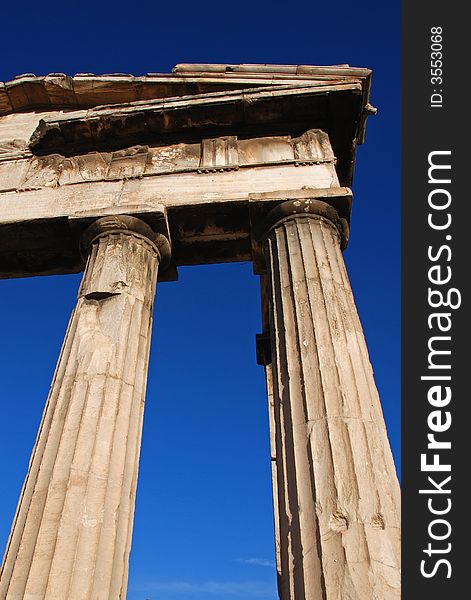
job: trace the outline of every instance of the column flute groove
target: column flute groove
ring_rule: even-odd
[[[171,252],[168,240],[135,217],[121,216],[100,219],[90,226],[82,237],[82,250],[87,261],[75,308],[71,317],[42,420],[4,558],[0,581],[0,599],[5,600],[124,600],[127,586],[127,567],[130,548],[151,331],[153,302],[159,265],[168,261]]]
[[[272,351],[274,443],[276,457],[275,498],[278,502],[279,570],[279,591],[281,600],[398,600],[400,596],[400,508],[399,489],[371,365],[341,252],[346,242],[345,226],[333,208],[320,200],[299,200],[282,203],[270,213],[265,224],[266,238],[265,248],[269,287],[270,331]]]

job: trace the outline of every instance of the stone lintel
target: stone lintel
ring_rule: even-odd
[[[0,278],[53,274],[75,273],[83,270],[83,263],[79,251],[79,238],[82,231],[93,221],[104,216],[127,214],[140,218],[151,226],[153,230],[170,238],[172,243],[172,258],[170,266],[158,276],[160,281],[171,281],[176,279],[176,267],[186,265],[248,261],[253,260],[255,271],[260,273],[264,268],[263,255],[258,236],[251,235],[253,230],[273,207],[289,199],[304,198],[320,198],[332,205],[345,219],[349,219],[351,203],[351,191],[347,188],[338,187],[334,188],[291,190],[261,194],[249,194],[239,199],[221,199],[216,202],[200,202],[189,205],[164,205],[160,202],[137,204],[124,204],[77,211],[52,218],[25,219],[20,221],[0,224]],[[44,190],[49,194],[55,195],[58,203],[67,204],[64,188]],[[35,192],[31,192],[31,198],[35,198]]]

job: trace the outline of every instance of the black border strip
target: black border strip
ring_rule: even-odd
[[[468,163],[468,139],[470,127],[467,106],[467,73],[469,29],[463,3],[430,1],[426,2],[403,2],[402,9],[402,293],[403,327],[402,331],[403,547],[403,599],[449,600],[467,596],[468,554],[465,541],[469,534],[468,463],[471,452],[470,387],[466,373],[471,371],[471,355],[468,284],[470,270],[468,241],[471,237],[468,231],[470,194],[466,179],[471,167]],[[451,447],[428,448],[430,434],[434,434],[434,440],[451,443]],[[451,469],[432,471],[434,461],[439,461],[440,469]],[[428,172],[431,163],[452,168],[435,168]],[[426,457],[421,469],[421,454]],[[455,308],[445,305],[448,299]],[[436,350],[450,353],[433,354]]]

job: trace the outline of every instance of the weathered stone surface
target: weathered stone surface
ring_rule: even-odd
[[[134,146],[113,152],[92,152],[69,157],[53,153],[43,157],[33,157],[27,146],[27,140],[10,138],[14,132],[11,127],[12,123],[3,123],[0,116],[0,162],[10,162],[5,168],[15,172],[15,184],[0,175],[0,192],[39,189],[46,187],[56,187],[92,181],[112,181],[186,172],[208,172],[236,168],[289,164],[296,165],[307,165],[334,164],[335,159],[328,136],[321,130],[313,129],[298,137],[284,136],[271,136],[238,140],[236,136],[204,139],[199,143],[183,143],[160,146]],[[21,128],[21,115],[11,115],[2,119],[16,120]]]
[[[8,600],[109,600],[125,597],[133,517],[154,297],[158,266],[163,257],[168,262],[169,244],[140,220],[129,217],[102,219],[92,226],[89,255],[76,306],[70,321],[14,521],[1,571],[0,598]]]
[[[352,178],[355,146],[353,142],[361,133],[361,124],[366,114],[363,84],[357,81],[331,85],[313,85],[292,87],[281,85],[264,88],[219,92],[129,104],[98,107],[41,119],[29,142],[30,149],[37,155],[57,153],[68,156],[86,152],[122,149],[136,144],[174,143],[183,139],[188,141],[208,137],[231,137],[236,130],[254,137],[270,134],[282,134],[288,131],[305,131],[313,127],[319,127],[327,133],[337,158],[337,169],[339,178],[344,185],[349,185]]]
[[[399,596],[399,522],[398,487],[371,368],[341,254],[348,237],[352,180],[356,146],[363,141],[366,117],[374,111],[369,103],[371,71],[342,65],[332,67],[255,65],[177,65],[173,73],[146,76],[81,74],[71,77],[59,73],[40,78],[27,73],[0,87],[0,278],[75,272],[86,266],[76,308],[72,315],[8,543],[0,579],[0,600],[116,600],[125,597],[150,336],[152,303],[159,266],[170,260],[168,238],[172,239],[172,261],[163,278],[175,279],[177,265],[251,260],[262,281],[263,324],[257,354],[265,369],[269,402],[277,564],[281,600],[397,600]],[[264,249],[260,233],[268,230],[268,246]]]
[[[173,261],[177,265],[256,259],[252,254],[250,215],[256,204],[264,211],[296,190],[298,195],[310,190],[312,195],[324,194],[333,200],[350,199],[350,190],[339,187],[334,157],[328,136],[322,130],[312,129],[299,136],[271,136],[240,139],[236,136],[204,139],[199,143],[182,143],[153,147],[141,145],[113,152],[96,152],[69,157],[58,154],[0,162],[0,277],[75,272],[81,269],[74,233],[68,226],[68,221],[86,215],[90,218],[116,213],[133,214],[150,222],[162,204],[167,207],[174,246]]]
[[[156,203],[167,206],[174,243],[174,265],[251,259],[250,204],[254,206],[253,194],[260,196],[306,189],[344,189],[351,179],[356,145],[362,140],[369,98],[371,71],[346,66],[310,67],[259,65],[178,65],[173,74],[154,74],[148,77],[82,74],[71,78],[60,73],[41,78],[27,73],[0,87],[0,95],[5,101],[5,110],[0,119],[0,276],[10,277],[77,272],[81,267],[73,232],[67,234],[68,221],[85,212],[91,217],[123,212],[151,221]],[[40,231],[48,230],[47,239]]]
[[[51,74],[44,77],[26,74],[6,83],[0,83],[0,114],[8,114],[17,110],[24,111],[42,106],[49,108],[69,106],[76,107],[89,107],[101,105],[132,102],[158,98],[177,97],[205,92],[224,91],[282,84],[287,85],[307,84],[320,85],[365,81],[370,86],[371,73],[369,69],[355,68],[348,65],[326,66],[248,65],[186,65],[182,64],[175,67],[172,74],[153,73],[138,77],[126,74],[100,75],[89,73],[80,73],[72,77],[58,73]]]
[[[340,250],[339,222],[333,209],[322,203],[308,200],[291,202],[274,220],[284,215],[269,231],[266,250],[270,280],[269,297],[273,365],[266,367],[269,396],[273,393],[272,412],[272,451],[276,466],[273,479],[277,516],[279,588],[281,600],[390,600],[400,598],[400,507],[399,488],[366,346]]]
[[[4,156],[5,151],[4,146],[15,141],[17,146],[21,146],[21,150],[25,151],[25,156],[31,156],[31,153],[27,147],[29,141],[40,120],[47,117],[52,118],[60,117],[61,111],[55,111],[43,112],[31,111],[33,112],[15,113],[0,116],[0,157]]]
[[[203,139],[200,143],[182,143],[152,147],[145,145],[132,146],[125,149],[112,152],[94,152],[68,157],[55,153],[42,157],[32,156],[24,139],[6,139],[0,142],[0,164],[8,160],[9,164],[3,166],[16,173],[15,183],[0,175],[0,192],[40,189],[46,187],[56,187],[93,181],[106,181],[136,179],[158,175],[168,175],[184,173],[218,172],[226,169],[285,165],[290,164],[296,166],[330,164],[332,173],[337,181],[334,165],[335,160],[328,136],[321,130],[310,130],[300,136],[270,136],[238,140],[236,136]],[[12,135],[10,125],[5,129],[0,117],[0,136]],[[11,118],[20,120],[19,115],[12,115]]]

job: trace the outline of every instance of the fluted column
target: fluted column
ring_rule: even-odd
[[[83,251],[88,257],[76,305],[70,320],[15,517],[2,566],[0,585],[0,598],[8,600],[124,600],[126,595],[128,562],[131,540],[150,340],[153,302],[159,264],[169,258],[169,243],[163,235],[154,233],[148,225],[133,216],[99,218],[82,236]]]
[[[266,255],[269,278],[270,333],[272,351],[274,452],[276,461],[275,498],[278,504],[277,529],[280,571],[279,590],[281,600],[392,600],[400,599],[400,499],[398,483],[368,353],[341,252],[347,228],[332,207],[318,200],[287,201],[275,208],[266,221]]]

